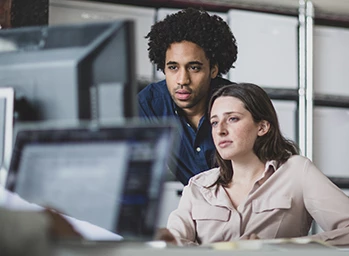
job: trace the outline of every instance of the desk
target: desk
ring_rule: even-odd
[[[259,250],[216,250],[206,247],[179,247],[157,248],[135,243],[134,244],[112,243],[89,243],[82,245],[83,244],[65,243],[54,244],[53,251],[55,256],[93,256],[97,255],[110,256],[129,256],[133,255],[140,256],[177,256],[181,255],[186,256],[186,255],[195,256],[246,256],[250,255],[267,256],[280,256],[280,252],[284,256],[330,256],[348,256],[349,252],[349,249],[316,248],[312,248],[312,246],[304,246],[297,248],[290,249],[282,248],[263,248]]]

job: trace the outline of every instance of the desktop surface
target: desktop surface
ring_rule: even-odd
[[[114,255],[123,256],[135,255],[170,256],[184,255],[199,256],[213,255],[224,256],[228,255],[241,256],[253,255],[264,256],[273,256],[278,255],[289,256],[293,255],[302,256],[326,256],[330,255],[337,256],[348,255],[349,249],[337,248],[329,248],[321,246],[310,245],[312,244],[291,247],[287,246],[277,246],[263,245],[262,241],[256,247],[256,240],[252,240],[250,241],[243,241],[243,243],[250,243],[251,247],[248,249],[247,247],[238,249],[216,249],[211,246],[197,246],[183,247],[166,244],[165,242],[159,241],[155,241],[148,243],[111,242],[112,243],[89,242],[85,243],[79,242],[60,241],[54,244],[53,249],[54,255],[60,256],[91,255],[101,255],[110,256]]]

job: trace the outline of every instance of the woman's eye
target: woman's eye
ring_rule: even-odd
[[[218,122],[214,121],[212,123],[211,121],[211,126],[214,127],[218,124],[216,123]]]
[[[230,117],[229,120],[230,122],[234,122],[238,120],[238,118],[234,117]]]

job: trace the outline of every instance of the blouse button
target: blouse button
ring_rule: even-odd
[[[200,146],[199,148],[198,146],[196,149],[197,152],[200,152],[201,150]]]

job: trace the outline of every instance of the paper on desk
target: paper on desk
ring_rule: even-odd
[[[267,239],[263,240],[264,239],[250,240],[241,240],[225,242],[219,242],[210,244],[209,246],[214,249],[219,250],[258,250],[269,249],[284,250],[300,248],[305,249],[317,249],[315,248],[322,249],[326,248],[329,249],[338,249],[335,247],[331,246],[324,242],[305,237],[295,238],[271,239]]]
[[[65,217],[73,226],[85,239],[90,240],[105,240],[116,241],[123,240],[121,236],[100,227],[92,224],[88,222],[79,220],[65,215],[61,216]],[[38,205],[30,203],[22,198],[17,194],[9,191],[0,185],[0,206],[9,209],[13,210],[28,211],[40,211],[44,209],[44,208]]]

